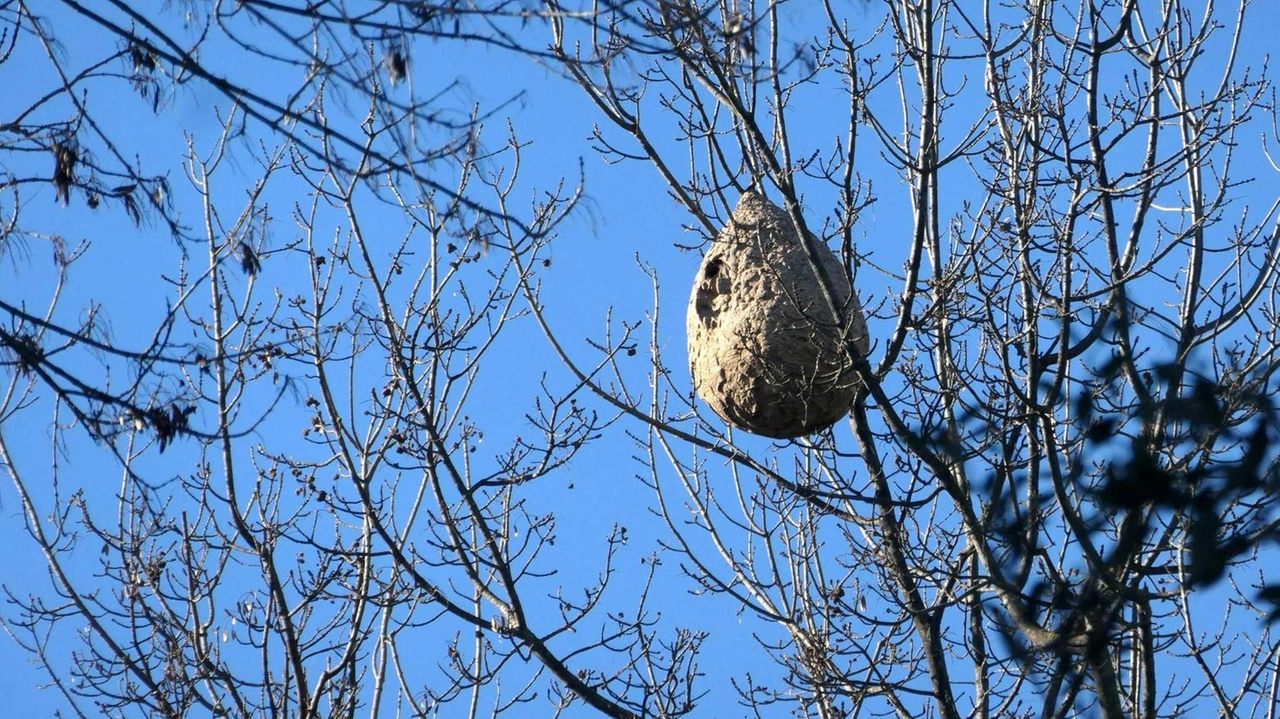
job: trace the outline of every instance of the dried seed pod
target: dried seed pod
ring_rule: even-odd
[[[743,194],[729,222],[703,259],[694,287],[687,316],[689,355],[695,389],[719,416],[739,428],[772,438],[794,438],[826,428],[849,412],[858,384],[846,347],[849,342],[864,357],[869,351],[868,334],[860,303],[850,287],[845,270],[830,249],[818,242],[819,260],[832,283],[836,300],[846,320],[842,328],[825,297],[789,215],[757,192]]]
[[[68,205],[70,201],[70,193],[75,181],[75,169],[80,157],[78,148],[73,139],[68,141],[56,141],[52,147],[55,157],[55,167],[53,175],[53,181],[56,199],[64,205]]]
[[[408,71],[408,58],[400,47],[392,47],[386,56],[385,61],[389,80],[392,85],[397,85],[406,78]]]

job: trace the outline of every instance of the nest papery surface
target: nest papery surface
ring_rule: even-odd
[[[813,242],[846,322],[841,325],[826,298],[789,214],[756,192],[743,194],[730,220],[703,259],[693,289],[687,315],[689,354],[695,390],[720,417],[743,430],[774,438],[795,438],[826,428],[848,413],[858,385],[846,346],[851,340],[854,350],[865,356],[870,349],[863,312],[841,263],[824,243]]]

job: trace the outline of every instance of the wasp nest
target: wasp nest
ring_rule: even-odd
[[[840,304],[847,322],[841,327],[827,302],[789,214],[758,193],[744,193],[729,222],[701,262],[687,314],[689,354],[695,389],[719,416],[739,428],[772,438],[794,438],[828,427],[849,412],[858,383],[844,345],[849,339],[863,357],[869,352],[867,328],[860,305],[840,262],[826,245],[817,241],[818,259],[832,283],[836,302]]]

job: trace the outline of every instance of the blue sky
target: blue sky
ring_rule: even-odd
[[[508,119],[518,137],[531,143],[522,150],[523,195],[583,176],[587,198],[544,255],[551,263],[541,274],[547,317],[577,361],[589,365],[597,354],[586,340],[603,338],[608,320],[646,323],[654,306],[655,286],[636,261],[653,266],[660,277],[658,342],[679,386],[685,387],[684,312],[700,256],[675,246],[697,244],[701,238],[680,229],[690,218],[667,194],[657,174],[644,163],[605,164],[591,149],[588,137],[597,124],[616,137],[581,91],[546,68],[488,47],[417,43],[411,53],[412,87],[422,97],[461,79],[465,88],[446,102],[455,117],[517,98],[486,122],[484,141],[495,148],[506,140]],[[174,272],[184,249],[198,258],[204,248],[176,244],[162,227],[146,223],[136,229],[117,205],[91,213],[79,206],[64,210],[47,189],[24,196],[24,222],[71,244],[90,243],[62,302],[65,320],[95,301],[107,310],[115,336],[124,344],[139,341],[165,311],[172,293],[159,274]],[[628,525],[630,539],[620,565],[639,567],[667,532],[646,509],[654,495],[636,481],[635,444],[622,432],[613,432],[543,484],[531,503],[558,512],[559,534],[573,545],[554,559],[566,578],[590,576],[600,565],[600,540],[616,522]],[[159,115],[116,82],[91,85],[90,99],[115,108],[102,114],[110,133],[168,177],[180,214],[195,219],[199,212],[181,167],[188,137],[204,153],[212,146],[219,126],[212,112],[227,102],[197,82],[173,90]],[[482,372],[469,404],[485,426],[485,444],[497,448],[529,429],[524,414],[543,380],[561,391],[574,383],[569,373],[554,360],[537,325],[527,317],[511,325]],[[659,606],[667,613],[663,626],[694,625],[712,632],[702,662],[710,667],[760,652],[751,633],[776,631],[739,612],[726,597],[689,601],[690,587],[671,563],[663,569]],[[870,147],[863,150],[880,201],[858,219],[858,249],[892,274],[901,266],[910,220],[907,190]],[[38,303],[50,294],[53,278],[48,242],[36,237],[0,258],[0,299]],[[63,492],[84,488],[89,497],[108,503],[121,484],[121,472],[80,437],[61,460]],[[7,485],[0,492],[0,536],[10,549],[0,580],[14,587],[43,576],[43,563],[23,533],[20,503]],[[0,66],[0,80],[10,89],[0,101],[0,121],[49,88],[51,69],[35,43],[24,42],[18,57]],[[0,642],[0,661],[13,712],[52,712],[58,705],[53,693],[32,690],[43,678],[11,644]],[[843,123],[843,112],[823,113],[838,94],[820,91],[796,101],[793,130],[798,152],[826,147]],[[77,21],[65,20],[65,8],[49,5],[66,65],[73,67],[115,45]],[[47,412],[3,426],[7,441],[25,450],[21,459],[37,477],[50,455]],[[245,185],[255,179],[257,144],[233,144],[217,199],[229,210],[242,205]],[[302,185],[283,177],[269,195],[274,221],[264,249],[283,248],[298,234],[289,217]],[[250,61],[240,62],[222,43],[206,50],[211,63],[268,90],[292,87],[288,72],[263,75]],[[258,283],[287,295],[304,285],[296,256],[266,256]],[[182,462],[195,456],[194,442],[181,442],[165,456],[147,456],[142,464],[160,476],[183,472]],[[865,306],[873,307],[899,285],[894,277],[867,270],[859,287]],[[388,251],[406,231],[403,220],[369,202],[370,229],[388,235]],[[718,673],[703,686],[711,693],[706,706],[728,706],[735,699],[726,676]],[[303,415],[295,403],[257,432],[297,431]],[[1259,152],[1240,155],[1240,174],[1268,178],[1275,172]],[[609,596],[623,610],[642,572],[623,573]],[[1250,27],[1268,27],[1280,19],[1275,4],[1262,3]],[[1242,54],[1255,63],[1267,48],[1265,33],[1253,33]],[[1268,197],[1270,180],[1238,188],[1242,201]],[[379,385],[381,369],[374,358],[353,394]],[[807,197],[813,226],[820,225],[824,194],[816,189]],[[802,24],[821,19],[812,10],[793,3],[785,11]],[[767,676],[779,671],[762,657],[743,665]],[[642,385],[645,367],[643,350],[627,376]],[[891,319],[872,319],[872,338],[887,335]],[[19,167],[48,172],[49,159],[42,155]],[[950,175],[960,187],[968,170],[958,163]],[[767,443],[747,438],[742,445],[761,452]],[[875,12],[855,7],[850,16],[874,19]],[[973,117],[980,109],[960,105],[954,113]],[[82,552],[83,570],[91,570],[95,556]],[[497,261],[486,258],[474,268],[479,272]],[[643,324],[638,336],[647,343],[649,327]],[[249,282],[233,272],[228,282]]]

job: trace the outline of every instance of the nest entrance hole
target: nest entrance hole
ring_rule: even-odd
[[[718,319],[723,303],[715,301],[722,296],[727,294],[730,284],[728,276],[724,271],[724,264],[722,259],[716,258],[707,263],[703,273],[703,277],[699,285],[695,301],[695,311],[704,328],[708,330],[714,329],[718,324]]]

